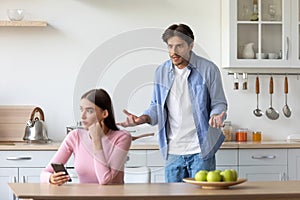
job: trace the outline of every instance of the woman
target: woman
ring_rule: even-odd
[[[127,132],[123,130],[119,130],[115,122],[111,100],[107,92],[102,89],[93,89],[84,94],[81,98],[80,106],[81,114],[81,119],[84,129],[79,129],[71,131],[64,140],[53,158],[46,168],[41,172],[41,182],[46,183],[50,183],[56,185],[61,185],[68,181],[70,177],[62,172],[55,173],[51,167],[51,163],[61,163],[66,164],[72,153],[74,156],[74,166],[79,178],[80,183],[118,184],[123,184],[124,172],[124,166],[131,143],[131,135]]]

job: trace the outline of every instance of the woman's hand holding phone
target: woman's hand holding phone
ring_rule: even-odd
[[[51,184],[57,185],[59,186],[69,181],[69,182],[72,181],[70,177],[63,164],[57,163],[53,163],[51,164],[55,172],[50,176],[50,180],[49,180]]]

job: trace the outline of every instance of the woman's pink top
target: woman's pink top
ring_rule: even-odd
[[[70,132],[66,137],[46,168],[42,172],[40,178],[42,183],[49,183],[50,175],[54,172],[51,166],[51,163],[61,163],[66,164],[71,155],[74,154],[74,166],[77,173],[80,183],[88,183],[111,184],[124,184],[124,165],[127,159],[127,154],[131,144],[131,135],[126,131],[122,130],[114,131],[110,130],[102,139],[103,150],[94,153],[92,141],[90,138],[88,131],[83,129],[78,129]]]

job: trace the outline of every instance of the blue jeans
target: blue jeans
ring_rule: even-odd
[[[166,159],[165,176],[165,181],[168,182],[183,182],[182,178],[193,178],[198,171],[201,170],[206,170],[208,171],[215,170],[216,167],[215,156],[207,160],[203,160],[201,156],[201,154],[179,155],[168,154],[167,161]]]

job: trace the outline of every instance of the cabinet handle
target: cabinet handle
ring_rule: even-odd
[[[24,183],[28,182],[26,180],[26,176],[22,176],[22,180],[23,182]]]
[[[274,159],[277,157],[274,155],[271,155],[267,156],[252,156],[252,159]]]
[[[7,157],[7,160],[29,160],[33,159],[29,156],[19,156],[15,157]]]
[[[13,178],[12,182],[13,180],[13,183],[17,183],[17,177],[15,176],[13,176],[12,180]],[[15,194],[13,194],[13,200],[17,200],[17,196],[16,198]]]
[[[286,40],[287,47],[286,48],[286,60],[288,60],[289,54],[289,37],[287,37]]]
[[[282,173],[281,176],[281,181],[287,181],[287,177],[286,173]]]

